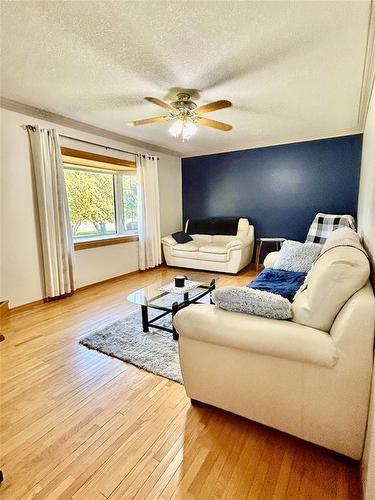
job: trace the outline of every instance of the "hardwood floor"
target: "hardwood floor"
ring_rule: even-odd
[[[123,317],[136,307],[125,300],[128,293],[162,276],[175,276],[176,270],[163,268],[158,270],[134,274],[124,278],[78,291],[75,295],[66,299],[10,313],[4,332],[7,340],[0,344],[2,377],[1,382],[1,416],[2,452],[1,465],[5,478],[0,488],[0,495],[3,500],[25,498],[50,499],[171,499],[317,499],[354,500],[360,498],[357,465],[325,450],[261,425],[210,407],[200,408],[191,406],[181,385],[143,371],[133,366],[78,345],[78,338],[94,329]],[[216,275],[220,278],[218,285],[247,284],[255,275],[254,271],[245,270],[237,276]]]

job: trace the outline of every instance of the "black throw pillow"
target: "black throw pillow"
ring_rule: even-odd
[[[193,239],[190,235],[183,231],[180,231],[176,232],[171,235],[177,242],[181,244],[186,243],[193,240]]]

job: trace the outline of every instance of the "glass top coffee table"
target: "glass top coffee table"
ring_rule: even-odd
[[[174,340],[178,340],[178,334],[173,326],[173,318],[178,311],[194,303],[198,303],[200,299],[209,294],[215,289],[216,279],[207,279],[207,275],[200,275],[195,273],[187,279],[189,279],[200,282],[200,286],[190,290],[185,293],[172,293],[160,290],[161,286],[171,283],[175,279],[171,278],[158,281],[150,285],[135,291],[128,295],[128,300],[131,302],[141,306],[143,331],[148,332],[150,327],[152,327],[172,333]],[[157,321],[171,313],[172,329],[156,323]],[[149,320],[148,308],[150,308],[162,311],[162,313]],[[212,302],[210,295],[210,304]]]

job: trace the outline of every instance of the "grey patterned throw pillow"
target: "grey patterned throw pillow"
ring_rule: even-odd
[[[246,287],[238,287],[231,286],[219,288],[215,290],[212,295],[213,302],[219,307],[228,311],[239,312],[274,319],[290,319],[292,316],[292,310],[291,303],[285,298],[279,295],[260,290],[253,289]]]
[[[322,248],[322,245],[310,242],[303,243],[291,240],[287,240],[283,244],[276,260],[272,268],[286,271],[303,272],[309,272],[320,253]]]

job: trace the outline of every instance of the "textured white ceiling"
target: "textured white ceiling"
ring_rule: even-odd
[[[360,97],[370,6],[370,1],[194,1],[35,1],[2,1],[2,96],[177,151],[185,155],[239,149],[262,143],[269,144],[302,138],[339,134],[357,128]],[[232,124],[234,130],[225,133],[202,127],[189,142],[182,143],[168,135],[168,123],[151,125],[135,128],[127,126],[127,121],[163,114],[163,110],[143,100],[144,95],[164,99],[174,87],[196,88],[201,96],[199,103],[228,98],[234,107],[205,115]]]

